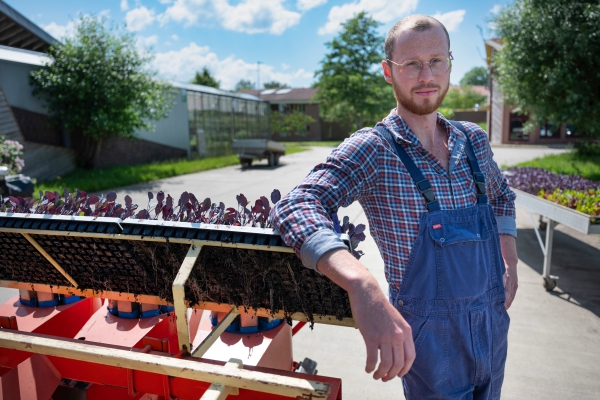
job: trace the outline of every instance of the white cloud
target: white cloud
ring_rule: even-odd
[[[340,30],[341,24],[355,15],[363,11],[368,13],[377,21],[385,23],[395,20],[407,15],[415,10],[418,4],[419,0],[355,0],[354,2],[332,7],[329,13],[327,23],[317,31],[320,35],[331,34],[335,33]]]
[[[491,14],[498,14],[503,8],[503,6],[499,4],[497,4],[493,6],[493,7],[490,11]]]
[[[446,28],[449,33],[457,29],[462,22],[463,21],[466,10],[455,10],[442,14],[438,12],[434,15],[432,17],[436,19],[442,23]]]
[[[174,34],[172,36],[171,34],[171,39],[175,41],[177,41],[179,39],[178,35]]]
[[[285,63],[281,63],[281,67],[283,71],[284,69],[284,71],[289,69],[290,67],[291,66]]]
[[[301,17],[300,13],[288,10],[283,6],[284,0],[243,0],[232,6],[228,0],[176,0],[164,13],[158,16],[161,26],[171,21],[183,23],[187,26],[192,25],[218,23],[225,29],[247,33],[269,33],[278,35],[298,23]]]
[[[297,4],[296,6],[299,10],[304,11],[306,11],[326,3],[328,1],[326,0],[297,0]]]
[[[137,41],[138,45],[144,48],[146,48],[155,44],[158,43],[158,39],[159,39],[158,35],[153,35],[149,36],[139,36],[137,37]]]
[[[128,4],[128,0],[121,0],[120,7],[121,11],[127,11],[129,8]]]
[[[153,23],[156,18],[154,10],[149,10],[144,6],[137,8],[133,9],[126,14],[125,19],[127,26],[128,31],[140,31],[144,29],[149,25]]]
[[[239,80],[246,79],[255,82],[257,77],[257,64],[244,61],[232,55],[221,60],[208,46],[202,47],[193,42],[187,46],[176,51],[170,51],[162,53],[157,53],[153,63],[154,68],[158,70],[160,75],[164,78],[182,82],[187,82],[193,78],[195,72],[207,67],[221,83],[221,88],[231,91]],[[276,81],[288,84],[293,87],[309,86],[312,80],[313,74],[302,69],[288,72],[278,71],[274,66],[267,64],[260,64],[260,82]]]
[[[170,4],[174,1],[172,0],[160,0],[158,1],[162,4]]]
[[[50,24],[42,26],[43,29],[56,39],[60,40],[66,37],[70,37],[74,35],[76,28],[76,21],[71,21],[64,25],[59,25],[52,21]]]

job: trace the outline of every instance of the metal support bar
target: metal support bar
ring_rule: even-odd
[[[41,255],[45,258],[65,277],[73,286],[78,287],[78,285],[74,279],[50,256],[29,234],[25,233],[21,233],[38,251]]]
[[[538,240],[538,242],[542,251],[545,257],[547,253],[544,242],[543,242],[536,222],[535,221],[531,212],[528,208],[527,211],[530,217],[534,231]],[[541,220],[541,215],[540,218]]]
[[[204,382],[217,383],[227,386],[240,388],[294,398],[326,399],[331,389],[328,383],[293,377],[244,369],[232,369],[221,366],[198,361],[143,353],[136,349],[124,349],[87,343],[73,339],[57,339],[43,335],[0,329],[0,348],[4,348],[92,363],[108,366],[147,372]]]
[[[545,252],[544,257],[543,272],[542,276],[547,277],[553,279],[557,278],[550,275],[551,268],[552,254],[552,248],[554,232],[554,229],[557,224],[554,220],[550,219],[549,218],[546,230]]]
[[[201,358],[208,350],[239,314],[237,307],[232,307],[228,314],[224,317],[212,331],[192,353],[193,357]]]
[[[230,395],[239,395],[239,389],[221,384],[217,383],[212,383],[210,387],[206,391],[200,400],[222,400],[226,399]],[[241,360],[237,359],[230,359],[229,362],[224,365],[224,368],[229,369],[239,369],[243,368],[243,364]]]
[[[190,352],[191,348],[191,340],[189,335],[187,315],[187,309],[185,301],[185,284],[189,276],[200,253],[202,246],[192,244],[189,249],[187,254],[183,262],[173,283],[172,289],[174,306],[176,318],[177,333],[179,344],[179,349]]]

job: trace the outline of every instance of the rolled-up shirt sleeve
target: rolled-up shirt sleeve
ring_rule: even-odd
[[[516,237],[517,233],[516,228],[516,221],[515,204],[516,194],[511,190],[505,177],[495,161],[493,159],[493,153],[487,137],[487,133],[481,129],[478,125],[467,122],[463,122],[463,126],[471,136],[471,140],[477,158],[486,177],[486,190],[489,201],[495,215],[499,234],[507,234]]]
[[[306,267],[314,269],[319,258],[328,251],[346,246],[335,233],[330,214],[338,212],[339,207],[347,207],[369,191],[376,182],[378,165],[377,158],[381,140],[368,129],[357,132],[347,139],[327,157],[326,162],[319,164],[306,176],[302,182],[280,200],[273,208],[271,215],[271,224],[281,235],[285,243],[293,248],[296,254]]]

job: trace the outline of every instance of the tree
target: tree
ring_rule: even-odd
[[[494,56],[493,65],[505,97],[509,103],[517,105],[530,116],[529,129],[534,124],[545,124],[547,120],[555,124],[569,122],[590,136],[600,136],[600,71],[597,60],[600,53],[600,2],[575,0],[517,0],[511,5],[506,7],[493,19],[497,35],[504,41],[503,49]]]
[[[207,67],[203,67],[202,72],[197,71],[191,83],[194,84],[202,85],[217,88],[217,90],[220,86],[220,82],[215,79]]]
[[[315,72],[316,81],[315,86],[319,88],[316,97],[320,102],[320,111],[324,120],[330,122],[345,122],[352,121],[357,129],[362,127],[364,123],[374,123],[395,106],[395,102],[391,86],[386,83],[379,71],[378,65],[384,57],[382,52],[384,39],[377,32],[378,23],[365,13],[361,12],[342,24],[342,30],[339,35],[330,42],[326,43],[329,52],[321,62],[321,69]]]
[[[271,130],[278,133],[279,135],[283,137],[295,135],[305,131],[307,126],[316,121],[310,116],[306,115],[298,110],[294,110],[291,114],[282,114],[277,111],[272,111],[270,121]]]
[[[470,87],[466,86],[459,89],[449,89],[445,97],[440,106],[442,108],[448,108],[452,110],[463,109],[469,109],[474,108],[476,104],[483,105],[486,101],[486,97],[481,94],[474,92]]]
[[[249,90],[254,89],[254,84],[252,81],[248,80],[241,79],[236,85],[235,87],[235,91],[245,90]]]
[[[267,89],[290,88],[290,86],[284,83],[282,83],[275,81],[271,81],[269,82],[264,83],[264,88]]]
[[[106,19],[83,17],[78,21],[75,37],[64,39],[64,44],[57,43],[48,49],[50,62],[42,68],[31,72],[30,82],[34,88],[33,93],[45,99],[48,112],[63,123],[70,133],[73,146],[76,151],[79,166],[89,169],[93,169],[102,141],[112,136],[133,137],[136,130],[153,128],[149,121],[165,118],[172,105],[172,88],[155,78],[155,73],[148,70],[148,66],[152,58],[151,54],[137,49],[135,36],[121,32],[117,26],[107,26]]]
[[[475,67],[470,70],[466,72],[462,79],[460,81],[460,86],[482,85],[487,87],[489,84],[489,72],[487,68],[483,67]]]

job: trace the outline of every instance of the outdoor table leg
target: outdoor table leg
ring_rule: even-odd
[[[548,223],[546,229],[546,233],[545,248],[544,257],[543,272],[542,276],[544,280],[544,288],[549,291],[552,291],[556,286],[558,277],[550,274],[551,268],[552,255],[552,251],[554,228],[558,223],[552,219],[548,219]]]

